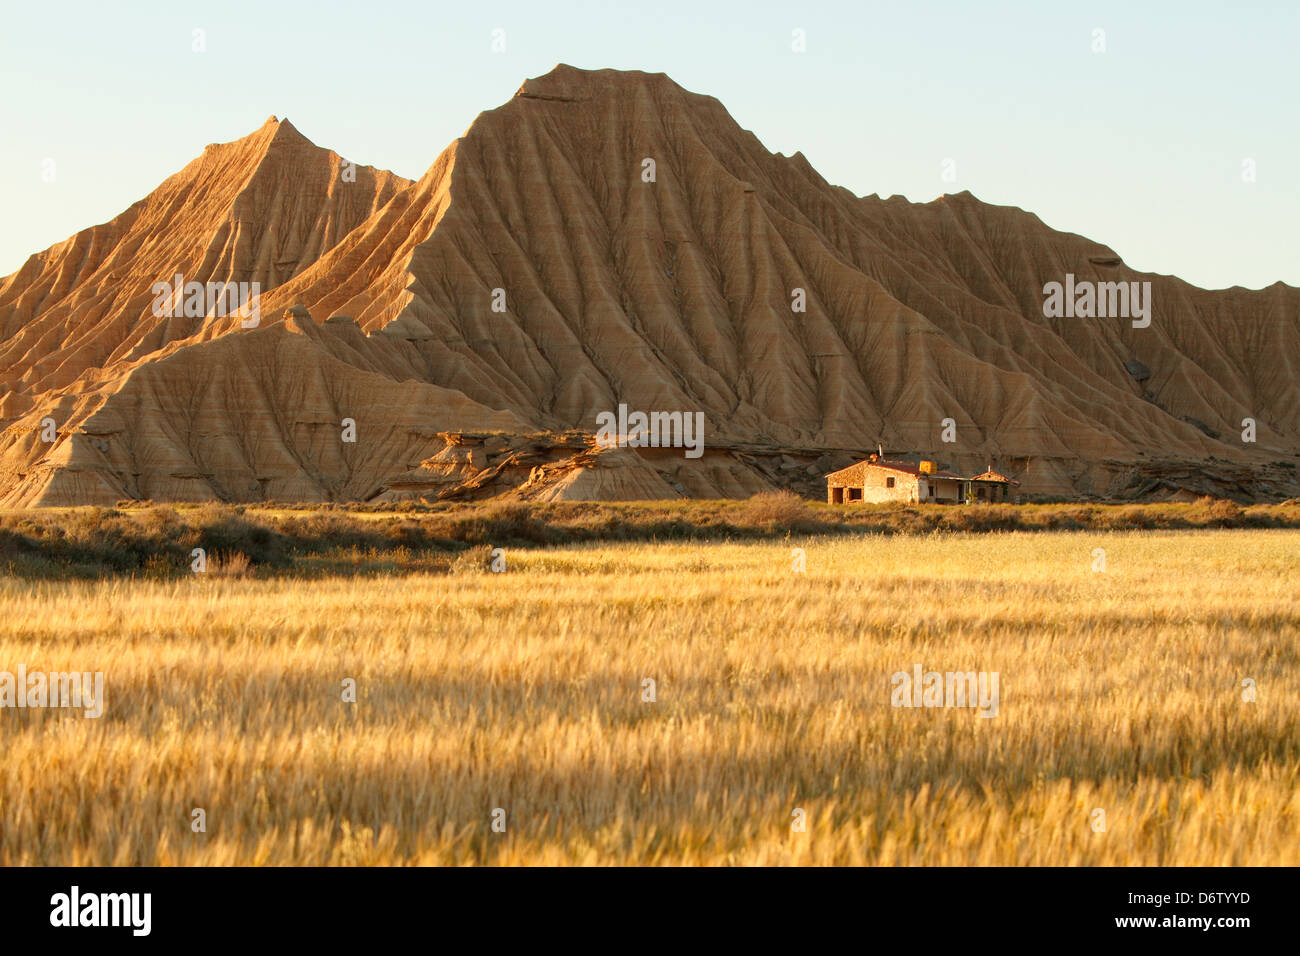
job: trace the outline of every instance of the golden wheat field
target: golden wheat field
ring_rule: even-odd
[[[0,582],[0,669],[104,671],[105,715],[92,720],[66,710],[0,709],[0,864],[996,864],[1199,865],[1300,864],[1300,531],[1231,531],[835,537],[741,544],[610,544],[506,552],[506,571],[299,579],[201,576],[172,581]],[[998,672],[1001,698],[996,718],[964,708],[891,707],[891,674],[925,670]],[[343,701],[346,678],[356,680],[356,703]],[[1105,572],[1094,572],[1095,548],[1105,549]],[[802,548],[807,570],[795,572],[793,549]],[[206,830],[193,831],[194,809],[204,810]]]

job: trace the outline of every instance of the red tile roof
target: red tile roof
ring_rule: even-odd
[[[1019,482],[991,470],[989,470],[969,480],[976,481],[999,482],[1014,485],[1019,485]]]
[[[877,467],[912,475],[918,475],[925,474],[929,477],[957,480],[970,480],[963,476],[944,471],[937,471],[926,473],[921,472],[919,463],[881,459],[873,460],[867,459],[824,476],[829,477],[862,466]]]
[[[874,460],[869,458],[823,476],[827,478],[862,467],[876,467],[916,476],[925,474],[931,477],[952,480],[992,482],[1004,483],[1010,485],[1019,485],[1019,482],[991,470],[973,477],[968,477],[945,471],[921,472],[919,463],[882,459],[878,458]]]

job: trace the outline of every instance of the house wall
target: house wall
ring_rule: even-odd
[[[952,479],[934,478],[923,479],[925,486],[922,490],[921,501],[960,503],[965,501],[964,483]]]
[[[919,477],[872,465],[866,464],[834,477],[828,478],[827,499],[829,503],[858,503],[850,499],[850,489],[859,489],[862,494],[861,501],[865,503],[876,503],[898,501],[906,502],[917,500],[919,492]],[[836,488],[842,491],[842,500],[836,497]],[[889,478],[894,478],[894,487],[889,487]]]

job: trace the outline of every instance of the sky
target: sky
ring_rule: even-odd
[[[15,271],[30,255],[121,212],[201,153],[205,145],[247,136],[273,115],[290,119],[307,138],[352,160],[418,178],[479,113],[505,103],[525,78],[545,74],[557,64],[664,72],[687,89],[716,97],[773,152],[801,152],[826,179],[862,195],[901,195],[916,203],[967,189],[984,201],[1032,211],[1050,226],[1108,244],[1134,269],[1178,276],[1204,288],[1300,286],[1300,2],[939,3],[915,2],[650,2],[294,2],[5,2],[0,62],[0,276]]]

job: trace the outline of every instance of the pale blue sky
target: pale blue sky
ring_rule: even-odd
[[[557,63],[665,72],[688,89],[715,96],[772,151],[802,151],[825,178],[860,194],[901,195],[918,202],[967,188],[984,201],[1024,207],[1052,226],[1108,243],[1135,269],[1176,274],[1202,287],[1300,285],[1300,121],[1300,3],[998,3],[608,2],[565,0],[520,3],[352,2],[6,2],[0,54],[0,275],[13,271],[31,254],[122,211],[214,143],[252,133],[269,115],[286,116],[311,140],[354,160],[417,178],[478,113],[507,101],[524,78],[545,73]],[[791,52],[795,28],[806,30],[807,53]],[[506,52],[492,53],[492,30],[505,29]],[[206,53],[191,51],[195,28],[206,30]],[[42,182],[42,161],[55,160],[55,182]],[[943,160],[955,162],[956,182],[943,181]],[[1255,162],[1256,182],[1242,181],[1245,159]],[[1105,30],[1105,53],[1092,52],[1097,28]]]

